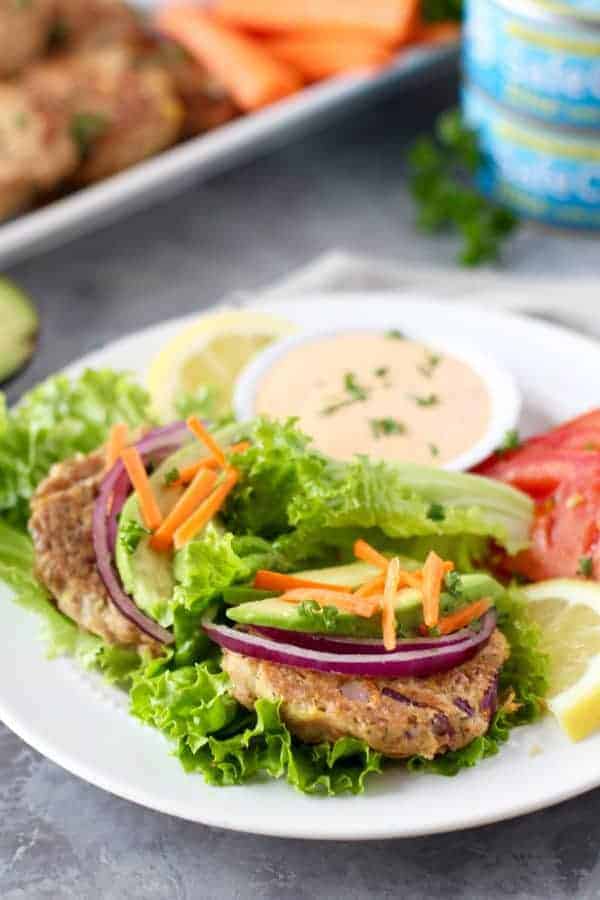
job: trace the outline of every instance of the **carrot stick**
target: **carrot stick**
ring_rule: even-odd
[[[430,23],[422,22],[417,27],[414,39],[414,44],[434,45],[432,46],[459,41],[461,32],[460,24],[453,22],[440,22]]]
[[[141,513],[147,528],[153,531],[161,525],[162,515],[160,510],[140,454],[136,447],[129,447],[121,452],[121,457],[136,493]]]
[[[382,625],[383,641],[385,649],[389,651],[395,650],[396,646],[395,600],[398,588],[400,569],[400,563],[398,558],[394,557],[389,563],[386,576],[383,596],[382,611]]]
[[[184,48],[227,88],[238,105],[244,110],[256,110],[299,90],[302,85],[301,77],[295,69],[275,59],[255,40],[237,32],[204,11],[191,5],[165,6],[156,14],[154,22],[158,31],[172,38]]]
[[[356,558],[369,563],[385,571],[387,571],[389,560],[369,545],[366,541],[360,539],[355,542],[353,550]]]
[[[329,28],[350,28],[375,34],[385,41],[395,44],[401,43],[412,32],[421,0],[340,0],[269,0],[217,0],[213,8],[216,15],[232,25],[256,31],[275,32],[312,29],[319,30]]]
[[[226,467],[226,458],[222,449],[199,419],[195,416],[190,416],[186,421],[187,426],[192,433],[197,437],[199,441],[203,443],[217,462],[219,466]]]
[[[337,592],[348,593],[348,587],[322,583],[289,575],[279,573],[267,570],[259,570],[256,574],[254,579],[253,586],[258,589],[269,590],[280,590],[282,593],[297,588],[307,588],[328,589]]]
[[[442,560],[433,550],[428,555],[422,570],[423,574],[422,588],[423,596],[423,611],[424,623],[426,627],[431,628],[437,625],[439,617],[439,610],[441,591],[443,582],[447,568]]]
[[[324,589],[306,588],[295,588],[283,594],[279,599],[285,602],[297,604],[312,600],[321,606],[326,606],[330,605],[364,618],[370,618],[381,608],[380,597],[372,598],[362,598],[358,599],[351,593],[343,594],[329,588]]]
[[[315,81],[343,73],[374,70],[383,66],[391,60],[391,52],[378,37],[351,29],[330,29],[320,32],[296,32],[274,37],[265,41],[265,46],[274,57],[297,68],[307,81]]]
[[[121,422],[113,425],[110,431],[106,449],[107,465],[110,469],[114,465],[119,458],[122,452],[127,447],[129,429],[126,423]]]
[[[358,597],[369,597],[382,592],[385,584],[385,575],[383,574],[377,576],[364,584],[355,591],[354,591],[353,596]]]
[[[437,626],[441,635],[450,634],[468,625],[473,621],[482,617],[492,604],[491,598],[482,598],[461,609],[454,613],[440,619]]]
[[[219,467],[219,463],[214,456],[209,456],[201,459],[183,468],[179,469],[179,477],[170,484],[175,485],[187,484],[192,481],[196,474],[203,469],[215,469]],[[250,446],[250,442],[244,441],[230,446],[225,452],[229,455],[245,452]]]
[[[150,543],[155,550],[167,550],[172,546],[173,536],[178,527],[184,523],[208,496],[212,490],[217,479],[216,471],[205,469],[199,471],[187,489],[167,516],[160,527],[151,538]]]
[[[178,527],[174,534],[174,545],[176,549],[180,549],[200,531],[204,528],[209,521],[219,512],[229,494],[237,482],[239,475],[236,470],[230,469],[225,479],[185,522]]]

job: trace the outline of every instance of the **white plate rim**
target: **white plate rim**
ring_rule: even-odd
[[[197,779],[190,781],[199,796],[217,791],[212,809],[183,810],[180,800],[161,797],[121,778],[113,772],[107,774],[98,763],[79,758],[61,743],[61,734],[45,735],[32,723],[26,722],[5,695],[5,688],[0,678],[0,719],[26,742],[49,759],[81,778],[111,793],[160,812],[218,827],[272,836],[326,840],[360,840],[398,838],[445,832],[489,824],[551,806],[600,786],[599,736],[589,739],[594,755],[594,769],[576,767],[576,779],[563,786],[555,786],[556,778],[542,796],[534,798],[523,795],[508,807],[481,809],[475,804],[469,809],[461,811],[454,821],[436,819],[435,815],[427,822],[414,826],[408,821],[363,825],[359,818],[367,797],[326,799],[302,797],[285,784],[255,786],[255,790],[272,792],[280,788],[285,792],[285,807],[308,808],[319,814],[317,821],[299,823],[285,809],[265,818],[260,808],[249,809],[242,815],[228,812],[226,799],[230,791],[244,792],[250,788],[208,789]],[[366,294],[328,297],[329,308],[347,309],[348,302],[355,301],[364,309],[364,303],[393,304],[398,314],[406,313],[418,303],[422,310],[460,314],[482,322],[482,315],[490,327],[512,326],[532,331],[539,337],[557,345],[565,345],[581,359],[599,353],[599,345],[594,341],[553,324],[525,319],[513,313],[480,310],[469,304],[429,301],[415,295],[401,300],[389,295]],[[141,342],[161,341],[167,332],[173,332],[199,316],[187,316],[144,329],[86,356],[67,367],[67,372],[105,363],[107,355],[118,353],[129,355],[128,346]],[[443,784],[464,784],[464,799],[468,799],[473,773],[493,776],[493,767],[503,756],[499,755],[452,779],[444,779],[434,776],[418,776],[418,781],[432,785],[432,797],[443,792]],[[256,303],[256,309],[281,315],[293,309],[306,315],[307,304],[316,299],[315,309],[322,313],[325,297],[312,295],[301,300]],[[396,778],[396,773],[372,781],[371,792],[377,804],[395,796],[402,806],[408,782],[417,784],[413,775],[400,786],[399,791],[381,789],[382,784]],[[586,745],[569,745],[550,720],[540,725],[516,730],[512,735],[520,738],[532,729],[537,729],[557,743],[561,753]],[[348,803],[354,803],[359,822],[349,817],[334,822],[327,809],[347,809]],[[153,732],[134,723],[135,727],[152,736],[151,744],[168,760],[168,746]],[[33,618],[11,604],[10,608],[19,612],[14,621],[23,626]],[[58,669],[71,665],[63,661],[48,663],[44,663]],[[88,683],[76,687],[89,693]],[[34,646],[34,652],[42,656],[40,646]],[[516,748],[522,762],[524,755]],[[509,752],[512,740],[503,753]],[[381,788],[372,790],[376,782]]]

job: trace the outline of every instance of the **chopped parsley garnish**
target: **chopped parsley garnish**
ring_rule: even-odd
[[[439,455],[439,448],[436,444],[432,443],[429,443],[429,449],[432,456],[432,457],[437,458]]]
[[[329,631],[334,630],[339,616],[339,610],[333,606],[320,606],[315,600],[305,600],[298,608],[300,615],[309,621],[310,625],[318,631],[322,630]]]
[[[383,436],[405,434],[407,430],[406,425],[401,421],[388,417],[383,417],[385,418],[370,419],[369,422],[374,437],[378,439]]]
[[[458,599],[462,597],[463,591],[463,584],[461,576],[455,571],[447,572],[444,581],[444,590],[454,598]]]
[[[437,394],[432,393],[428,395],[412,395],[412,398],[417,405],[421,407],[432,407],[439,404],[440,400]]]
[[[174,467],[166,472],[164,476],[164,482],[165,486],[169,486],[173,484],[180,479],[180,473],[178,468]]]
[[[430,520],[435,521],[442,521],[445,519],[446,515],[445,509],[443,505],[435,502],[430,504],[427,512],[427,516]]]
[[[405,340],[405,335],[400,330],[396,329],[392,329],[385,332],[385,337],[389,339],[400,340]]]
[[[502,454],[520,448],[520,437],[518,429],[510,429],[505,434],[502,442],[499,446],[496,451],[497,454]]]
[[[439,354],[431,353],[427,353],[424,363],[417,366],[417,369],[424,377],[431,378],[435,370],[442,360],[442,356]]]
[[[375,368],[374,375],[379,378],[386,378],[389,374],[389,367],[385,366]]]
[[[99,113],[91,113],[81,112],[73,115],[70,124],[70,130],[71,136],[77,145],[79,150],[80,155],[83,159],[90,151],[94,141],[101,137],[105,132],[109,125],[109,120],[107,116]]]
[[[369,397],[370,389],[362,385],[358,382],[356,374],[352,372],[348,372],[344,374],[343,388],[346,393],[346,397],[344,399],[326,406],[321,412],[322,415],[330,415],[336,412],[340,409],[358,402],[365,402]]]
[[[139,545],[141,540],[144,535],[149,535],[151,532],[134,519],[129,519],[121,524],[119,530],[119,543],[128,554],[133,554]]]
[[[579,558],[579,566],[577,574],[581,575],[587,578],[591,577],[593,573],[593,561],[591,556],[584,556]]]

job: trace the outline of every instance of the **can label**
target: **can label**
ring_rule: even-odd
[[[600,137],[587,139],[557,131],[552,131],[545,126],[532,124],[499,107],[482,92],[468,85],[463,88],[463,112],[466,122],[478,131],[485,160],[478,177],[479,186],[484,193],[495,198],[523,215],[558,225],[600,228]]]
[[[585,28],[580,24],[563,20],[527,18],[490,0],[468,0],[465,26],[464,69],[470,80],[500,102],[514,109],[555,124],[600,129],[600,28]]]

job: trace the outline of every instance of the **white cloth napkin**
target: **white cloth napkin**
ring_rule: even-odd
[[[272,299],[311,294],[369,292],[418,293],[437,299],[459,300],[480,303],[490,308],[511,309],[552,321],[591,336],[600,337],[600,279],[574,279],[549,282],[539,279],[525,279],[499,273],[464,270],[438,272],[402,266],[389,261],[369,259],[337,250],[325,254],[260,293],[261,299]],[[236,298],[244,304],[257,301],[256,295]]]

